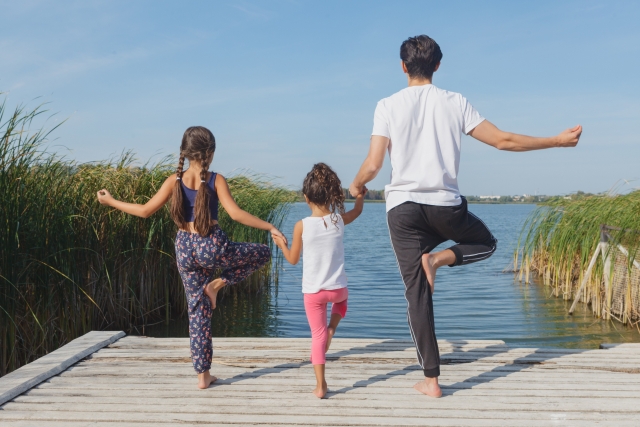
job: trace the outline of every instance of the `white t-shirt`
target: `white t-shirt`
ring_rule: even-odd
[[[431,84],[408,87],[378,102],[374,116],[374,124],[372,134],[390,138],[389,153],[392,168],[391,181],[385,188],[386,205],[387,211],[407,201],[438,206],[455,206],[461,203],[457,180],[460,156],[462,131],[467,134],[485,120],[461,94],[443,90]]]
[[[303,247],[303,270],[302,293],[316,293],[322,290],[332,290],[347,287],[347,279],[344,266],[344,248],[343,244],[344,224],[342,217],[336,213],[338,222],[334,224],[331,219],[331,215],[320,217],[308,217],[303,219],[303,231],[302,235]]]

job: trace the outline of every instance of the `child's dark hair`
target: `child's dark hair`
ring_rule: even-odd
[[[331,219],[334,224],[338,221],[336,213],[344,214],[345,210],[344,205],[345,196],[342,187],[341,182],[337,175],[329,166],[324,163],[317,163],[307,175],[303,182],[302,192],[310,202],[319,206],[328,206],[332,215]]]
[[[202,169],[200,176],[201,184],[197,192],[194,210],[195,216],[194,223],[194,227],[197,233],[204,236],[209,233],[211,226],[211,214],[209,208],[209,201],[210,195],[206,183],[206,176],[211,160],[216,148],[215,137],[209,129],[199,126],[194,126],[188,128],[183,135],[178,166],[176,170],[177,179],[172,194],[172,201],[170,209],[171,217],[179,228],[186,229],[188,224],[184,215],[183,201],[184,197],[181,183],[185,158],[191,162],[194,161],[201,163]]]

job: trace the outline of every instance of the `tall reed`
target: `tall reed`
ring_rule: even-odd
[[[173,241],[176,230],[166,207],[148,219],[137,218],[98,204],[95,192],[106,187],[117,197],[125,201],[143,203],[152,196],[176,166],[166,158],[157,163],[135,166],[133,153],[126,153],[114,160],[82,164],[56,156],[44,150],[48,132],[41,130],[30,130],[34,120],[46,111],[41,107],[30,110],[19,107],[9,115],[3,102],[0,110],[0,376],[53,350],[72,339],[94,329],[121,329],[129,331],[151,324],[183,316],[186,310],[184,291],[175,264]],[[244,175],[231,176],[228,180],[233,195],[242,208],[279,227],[295,194],[272,184],[261,175]],[[243,226],[230,220],[222,208],[219,222],[232,240],[271,243],[268,233]],[[246,292],[259,292],[271,283],[277,270],[267,266],[228,292],[238,292],[236,299]]]
[[[613,238],[629,249],[629,268],[632,268],[631,261],[640,259],[640,235],[626,230],[640,230],[640,190],[623,195],[598,195],[568,200],[559,198],[537,208],[526,221],[514,256],[514,265],[522,280],[529,282],[530,273],[538,274],[551,289],[554,296],[572,300],[600,240],[600,225],[603,224],[624,229],[613,233]],[[602,285],[604,274],[604,266],[600,257],[595,266],[581,299],[591,304],[595,316],[602,316],[604,298]]]

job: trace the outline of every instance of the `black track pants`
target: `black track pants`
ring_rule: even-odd
[[[436,377],[440,375],[440,358],[435,332],[432,296],[421,262],[422,255],[430,252],[438,245],[448,240],[454,240],[457,244],[449,248],[456,254],[456,262],[451,266],[467,264],[486,259],[496,251],[497,241],[483,222],[467,210],[467,202],[464,198],[459,206],[448,207],[428,205],[407,202],[394,208],[387,213],[387,218],[391,240],[405,288],[405,296],[408,306],[408,321],[412,337],[416,346],[418,360],[426,377]]]

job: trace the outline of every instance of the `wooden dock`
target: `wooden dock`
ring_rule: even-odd
[[[269,426],[297,425],[312,426],[591,426],[640,426],[640,344],[607,345],[598,350],[587,350],[511,348],[500,341],[441,341],[443,398],[428,398],[412,389],[412,385],[422,378],[412,343],[407,341],[366,339],[334,339],[327,363],[328,399],[319,400],[310,393],[316,382],[308,360],[310,340],[306,339],[272,338],[215,338],[213,373],[219,377],[218,382],[207,390],[198,390],[189,355],[189,339],[175,338],[118,337],[115,333],[102,332],[80,338],[59,350],[0,379],[0,425],[8,427],[39,426],[71,427],[88,426],[135,427],[200,425]],[[73,356],[85,359],[66,367],[64,358]]]

